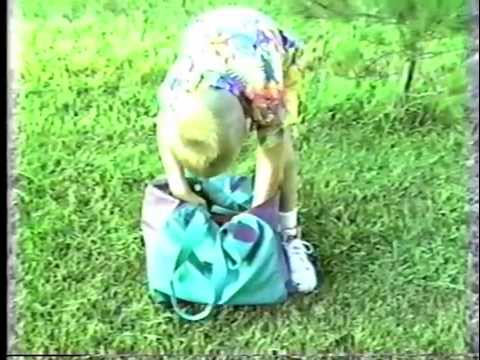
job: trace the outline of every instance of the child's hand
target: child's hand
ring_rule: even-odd
[[[159,151],[165,170],[168,181],[169,188],[173,196],[188,203],[207,206],[207,204],[205,200],[192,191],[185,178],[183,169],[167,145],[162,141],[161,126],[157,126],[157,132]]]
[[[187,187],[183,187],[179,189],[172,190],[172,195],[179,199],[191,204],[207,206],[207,202],[202,198],[199,196],[189,188]]]

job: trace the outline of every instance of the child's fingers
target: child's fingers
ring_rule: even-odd
[[[206,200],[202,198],[194,193],[192,193],[189,202],[194,204],[199,205],[207,206],[207,204]]]
[[[189,203],[197,205],[202,205],[206,206],[207,205],[206,200],[202,198],[190,190],[185,190],[183,191],[174,193],[173,195],[177,198],[186,202]]]

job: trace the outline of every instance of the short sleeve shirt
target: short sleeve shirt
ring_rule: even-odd
[[[253,9],[237,7],[229,7],[205,13],[194,20],[184,34],[179,55],[166,77],[160,89],[159,96],[163,106],[173,109],[181,105],[179,100],[181,93],[197,91],[205,87],[210,87],[227,90],[238,98],[246,116],[250,121],[250,130],[257,132],[261,144],[278,141],[283,135],[284,116],[286,112],[285,103],[285,91],[292,81],[290,74],[297,73],[300,67],[298,59],[302,49],[301,43],[291,35],[282,30],[271,18]]]

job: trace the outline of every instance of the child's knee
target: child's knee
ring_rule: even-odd
[[[284,166],[285,172],[297,172],[299,168],[299,163],[298,158],[295,152],[291,151],[286,154],[284,162]]]

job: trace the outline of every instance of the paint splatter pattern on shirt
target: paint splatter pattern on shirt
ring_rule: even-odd
[[[292,80],[285,78],[292,68],[299,68],[298,60],[302,47],[298,40],[280,29],[272,19],[254,10],[239,8],[226,8],[207,13],[195,19],[184,35],[179,56],[167,75],[161,89],[161,99],[164,105],[173,108],[181,105],[177,100],[182,93],[199,90],[203,87],[213,87],[227,90],[239,98],[245,112],[252,122],[252,130],[277,136],[282,133],[283,117],[285,110],[284,96],[286,82]]]

